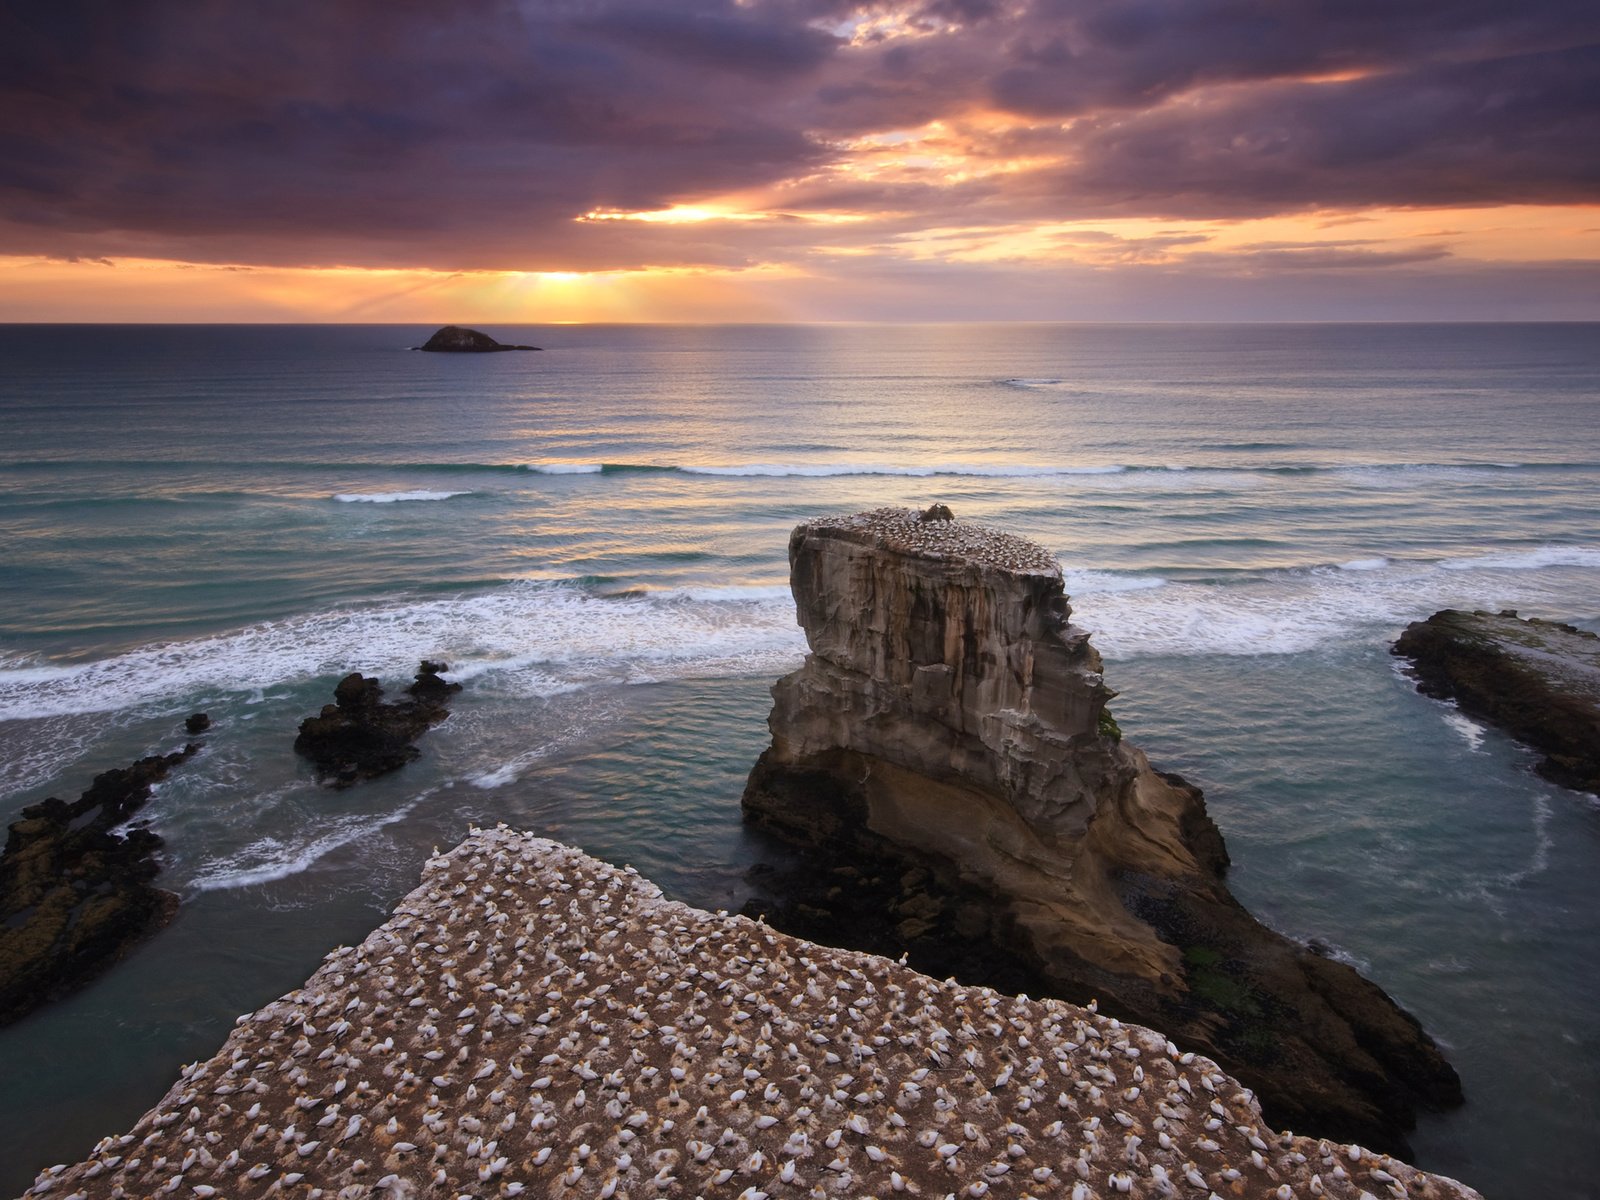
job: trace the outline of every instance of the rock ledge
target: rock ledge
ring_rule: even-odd
[[[1536,769],[1552,781],[1579,790],[1600,793],[1600,637],[1567,624],[1520,616],[1514,612],[1444,610],[1407,627],[1393,647],[1394,654],[1411,659],[1420,691],[1435,698],[1452,699],[1467,713],[1490,721],[1544,754]]]

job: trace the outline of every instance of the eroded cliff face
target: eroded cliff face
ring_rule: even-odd
[[[812,650],[801,669],[775,684],[771,745],[753,770],[743,801],[748,816],[862,881],[772,909],[775,924],[794,917],[805,934],[849,940],[869,904],[887,908],[912,962],[950,937],[1003,949],[1039,987],[1067,999],[1100,1003],[1212,1055],[1257,1090],[1270,1117],[1282,1125],[1402,1151],[1417,1106],[1459,1102],[1459,1082],[1417,1023],[1357,973],[1283,938],[1251,919],[1221,882],[1227,856],[1198,789],[1154,770],[1105,715],[1109,691],[1087,632],[1073,625],[1057,563],[1033,543],[973,525],[892,509],[803,524],[791,535],[790,558],[798,616]],[[969,976],[989,969],[975,958]]]

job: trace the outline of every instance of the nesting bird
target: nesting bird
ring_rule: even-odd
[[[944,505],[935,505],[922,515],[907,509],[887,507],[838,518],[824,518],[811,521],[805,528],[816,530],[848,531],[870,535],[887,550],[932,559],[967,562],[1024,574],[1060,575],[1060,565],[1054,556],[1034,542],[978,524],[957,520]],[[943,512],[930,518],[937,509]]]
[[[43,1172],[27,1196],[125,1200],[154,1196],[320,1200],[530,1196],[571,1200],[907,1196],[1034,1197],[1470,1197],[1474,1192],[1377,1154],[1268,1130],[1253,1096],[1206,1059],[1180,1050],[1160,1035],[1056,1000],[1031,1000],[926,977],[893,960],[806,943],[753,921],[671,903],[648,881],[559,844],[502,828],[474,831],[456,850],[430,858],[421,884],[360,947],[336,949],[303,987],[239,1021],[217,1056],[185,1068],[174,1088],[126,1134],[101,1140],[84,1162]]]

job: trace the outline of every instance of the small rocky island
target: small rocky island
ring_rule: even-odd
[[[1458,1077],[1414,1018],[1358,973],[1262,926],[1233,898],[1223,880],[1227,854],[1198,789],[1153,767],[1121,734],[1105,708],[1112,695],[1086,630],[1073,625],[1058,563],[1035,543],[963,522],[938,505],[924,514],[888,508],[796,527],[789,548],[794,598],[811,651],[802,667],[773,686],[772,742],[750,775],[743,802],[747,818],[814,853],[816,885],[769,903],[768,920],[784,930],[896,954],[964,979],[1101,1005],[1100,1011],[1157,1028],[1180,1044],[1214,1058],[1256,1092],[1271,1123],[1403,1153],[1417,1110],[1461,1103]]]
[[[1536,770],[1553,782],[1582,791],[1600,794],[1600,637],[1569,624],[1519,616],[1514,610],[1500,612],[1444,610],[1409,626],[1395,643],[1393,653],[1409,659],[1420,690],[1426,695],[1455,701],[1464,712],[1492,723],[1543,754]]]
[[[201,748],[192,742],[179,752],[146,757],[125,768],[103,772],[73,803],[52,797],[25,808],[10,828],[0,864],[0,1025],[7,1024],[88,982],[174,918],[180,897],[152,885],[161,868],[155,853],[163,843],[156,833],[137,827],[118,832],[150,798],[154,786]]]
[[[354,672],[341,679],[335,689],[335,702],[301,723],[293,749],[314,764],[319,782],[341,789],[398,769],[421,755],[414,741],[449,715],[448,701],[462,686],[442,679],[448,664],[423,660],[405,699],[385,704],[379,679]]]
[[[238,1021],[215,1056],[186,1066],[170,1091],[126,1133],[104,1137],[81,1163],[44,1170],[26,1196],[96,1200],[154,1196],[347,1200],[464,1197],[582,1200],[969,1198],[1191,1197],[1475,1200],[1474,1190],[1362,1148],[1273,1130],[1251,1093],[1205,1056],[1099,1011],[930,978],[890,959],[810,944],[748,919],[671,903],[648,881],[560,844],[504,829],[474,830],[462,845],[427,862],[421,883],[361,945],[335,950],[302,987]]]
[[[426,343],[412,349],[431,352],[474,353],[508,351],[539,351],[541,347],[502,343],[488,335],[476,330],[451,325],[441,328],[430,337]]]

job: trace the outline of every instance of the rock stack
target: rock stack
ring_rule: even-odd
[[[1198,789],[1153,769],[1109,719],[1101,659],[1071,616],[1058,563],[1032,542],[955,519],[925,519],[908,510],[884,509],[798,526],[789,546],[794,597],[811,650],[802,667],[773,687],[772,743],[750,775],[743,803],[749,819],[814,852],[824,865],[883,885],[913,963],[948,936],[1006,954],[1048,993],[1144,1023],[1214,1058],[1256,1090],[1272,1122],[1404,1153],[1417,1108],[1460,1103],[1458,1077],[1414,1019],[1359,974],[1263,927],[1238,904],[1223,882],[1227,854]],[[787,929],[797,908],[841,941],[873,907],[859,889],[838,885],[795,906],[778,897],[770,919]],[[964,973],[972,982],[989,982],[980,963]]]

